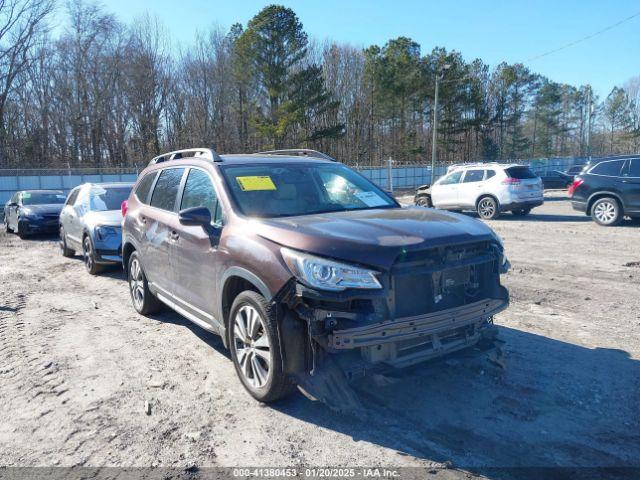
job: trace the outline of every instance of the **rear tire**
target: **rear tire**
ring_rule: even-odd
[[[13,231],[9,226],[9,224],[7,219],[6,216],[4,220],[4,224],[5,232],[8,234],[13,233]]]
[[[531,211],[531,209],[519,209],[511,211],[513,212],[511,213],[516,216],[527,216]]]
[[[498,217],[500,213],[498,203],[493,197],[485,196],[480,198],[477,204],[477,212],[480,217],[485,220],[490,220],[494,219]]]
[[[74,256],[75,254],[75,250],[68,248],[66,236],[66,234],[63,227],[61,227],[60,230],[60,246],[62,253],[63,256],[69,258]]]
[[[261,295],[253,291],[244,291],[235,298],[230,313],[229,320],[228,337],[231,355],[237,374],[246,390],[257,400],[263,402],[271,402],[287,396],[295,389],[295,385],[283,370],[283,363],[281,353],[280,343],[274,309]]]
[[[134,251],[129,258],[127,271],[128,275],[129,290],[134,308],[140,315],[149,315],[158,312],[163,308],[163,304],[152,294],[148,287],[148,282],[141,263],[138,253]]]
[[[102,266],[97,264],[96,261],[95,251],[90,237],[86,235],[83,240],[83,260],[86,268],[89,274],[94,275],[98,274],[103,270]]]
[[[623,217],[621,207],[616,199],[612,197],[604,197],[596,200],[591,207],[591,216],[596,223],[603,226],[614,226],[619,224]]]

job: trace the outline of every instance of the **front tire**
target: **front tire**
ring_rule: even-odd
[[[21,240],[27,238],[27,234],[24,230],[20,225],[20,221],[18,220],[16,224],[16,228],[15,232]]]
[[[477,212],[480,217],[485,220],[490,220],[494,219],[498,217],[500,213],[498,203],[493,197],[486,196],[479,199],[477,206]]]
[[[94,275],[98,274],[103,270],[102,266],[96,263],[96,258],[94,249],[90,238],[87,234],[83,240],[83,260],[86,268],[89,274]]]
[[[433,206],[432,203],[431,198],[427,195],[420,195],[416,200],[416,202],[415,202],[417,206],[425,207],[429,208]]]
[[[141,263],[138,253],[134,251],[129,258],[127,271],[128,275],[129,290],[134,308],[140,314],[145,316],[160,311],[163,305],[151,292],[148,286],[148,282]]]
[[[60,230],[60,245],[61,251],[63,256],[69,258],[74,256],[75,254],[75,250],[68,248],[68,246],[66,236],[66,232],[65,232],[63,227],[61,227]]]
[[[596,223],[603,226],[614,226],[620,223],[623,217],[621,208],[617,200],[611,197],[604,197],[595,201],[591,209],[591,216]]]
[[[271,402],[287,396],[294,390],[295,386],[283,371],[280,344],[274,309],[261,295],[253,291],[244,291],[237,296],[233,303],[230,313],[228,335],[231,354],[237,374],[246,390],[257,400],[263,402]]]

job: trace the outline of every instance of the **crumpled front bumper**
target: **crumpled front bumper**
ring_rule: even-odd
[[[343,330],[337,330],[328,335],[328,350],[336,352],[359,351],[361,356],[367,363],[374,364],[382,363],[399,368],[405,367],[475,345],[483,338],[495,338],[497,330],[493,323],[493,316],[508,307],[508,301],[500,299],[486,299],[474,303],[437,312]]]
[[[436,312],[369,325],[343,330],[337,330],[328,335],[328,344],[330,348],[339,350],[373,346],[402,341],[433,335],[463,327],[478,322],[487,322],[494,315],[505,309],[509,305],[507,301],[496,299],[487,299],[467,305]]]

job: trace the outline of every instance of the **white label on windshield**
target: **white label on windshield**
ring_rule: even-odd
[[[387,205],[387,202],[381,196],[374,192],[359,192],[354,194],[358,199],[365,203],[367,206],[372,207]]]

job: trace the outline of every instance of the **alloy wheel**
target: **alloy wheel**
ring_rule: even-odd
[[[236,356],[242,374],[248,383],[255,388],[261,388],[268,382],[272,359],[271,346],[264,322],[256,308],[250,305],[244,305],[237,312],[234,319],[234,331],[233,338]]]
[[[486,218],[492,218],[495,213],[496,206],[493,200],[486,198],[481,201],[479,205],[478,211],[481,217]]]
[[[129,282],[132,299],[137,310],[141,310],[144,303],[144,280],[142,270],[138,259],[134,258],[131,263],[130,268]]]
[[[609,201],[604,201],[597,204],[594,210],[594,215],[601,223],[606,224],[610,224],[616,221],[617,216],[617,212],[616,205]]]

